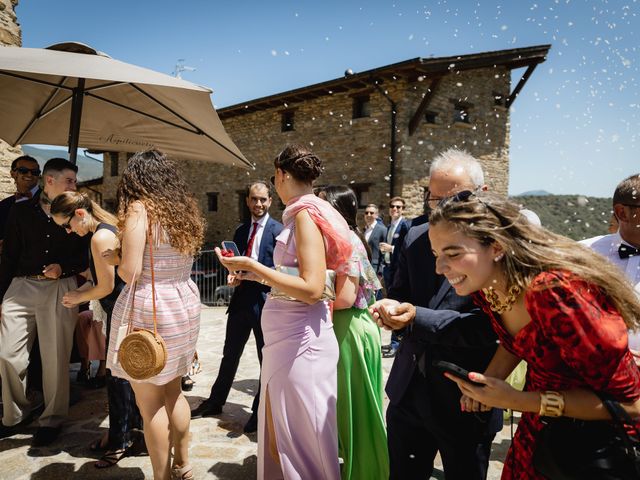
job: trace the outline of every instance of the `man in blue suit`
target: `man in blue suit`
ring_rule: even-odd
[[[403,214],[405,206],[405,200],[400,197],[393,197],[389,202],[389,213],[391,220],[387,229],[387,235],[386,242],[380,242],[379,247],[384,256],[383,278],[387,294],[397,267],[398,256],[405,237],[410,227],[410,222],[403,218]],[[390,344],[382,346],[382,353],[385,358],[390,358],[395,356],[401,337],[395,330],[392,335]]]
[[[469,370],[482,372],[488,365],[497,347],[497,339],[488,317],[473,302],[471,297],[459,297],[445,278],[435,273],[435,260],[428,240],[428,223],[410,229],[400,250],[395,276],[388,290],[388,298],[377,302],[371,308],[381,325],[393,330],[404,329],[405,334],[396,356],[386,387],[390,402],[387,412],[388,442],[390,461],[390,479],[408,480],[429,478],[432,474],[434,458],[440,452],[447,480],[484,480],[487,474],[491,444],[496,432],[502,428],[502,413],[498,410],[477,414],[462,412],[460,405],[461,394],[456,384],[445,377],[433,364],[440,360],[451,362]],[[440,200],[464,190],[484,189],[484,177],[479,163],[467,153],[449,149],[433,161],[430,173],[430,206],[435,207]],[[384,318],[374,312],[382,303],[390,314]]]
[[[236,286],[228,309],[228,317],[223,355],[217,378],[211,389],[210,396],[192,411],[192,418],[216,415],[222,413],[222,408],[226,401],[234,379],[244,347],[252,330],[256,341],[258,360],[262,363],[262,350],[264,343],[260,322],[261,312],[270,288],[257,282],[244,280],[240,282],[232,281],[229,285]],[[257,260],[268,267],[273,267],[273,253],[277,237],[283,228],[282,224],[271,218],[268,213],[272,200],[270,187],[266,182],[258,181],[251,184],[247,190],[246,202],[251,214],[251,221],[241,224],[236,230],[233,238],[240,252]],[[259,399],[259,387],[252,405],[253,413],[243,429],[248,433],[257,431],[257,414]]]
[[[378,221],[378,207],[374,204],[368,204],[365,209],[364,214],[365,225],[364,236],[371,250],[371,263],[374,270],[381,278],[384,264],[384,258],[380,251],[379,244],[386,242],[387,229],[382,223]]]

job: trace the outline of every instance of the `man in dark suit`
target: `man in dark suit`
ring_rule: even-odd
[[[384,283],[388,295],[388,290],[394,276],[397,265],[398,256],[406,234],[410,227],[410,222],[403,218],[403,213],[405,205],[405,200],[400,197],[393,197],[389,202],[389,214],[391,220],[387,229],[387,237],[385,242],[380,243],[380,250],[384,255],[384,264],[383,275]],[[400,335],[395,330],[392,334],[390,344],[382,346],[382,353],[383,357],[388,358],[394,357],[401,339]]]
[[[460,392],[455,383],[444,377],[442,372],[432,364],[440,359],[474,371],[484,371],[496,350],[497,340],[489,319],[473,302],[471,298],[458,296],[444,277],[435,273],[435,262],[428,236],[428,223],[411,228],[399,253],[396,273],[388,292],[388,298],[375,303],[372,308],[375,317],[381,325],[394,330],[405,329],[403,341],[397,353],[386,387],[390,402],[387,412],[388,439],[391,473],[389,478],[407,480],[428,478],[432,475],[434,458],[440,452],[447,480],[470,480],[486,478],[492,439],[502,426],[502,413],[498,410],[477,414],[462,412],[460,408]],[[441,199],[463,190],[473,190],[484,187],[484,180],[479,163],[464,151],[448,150],[433,161],[430,173],[430,199],[433,207]],[[389,315],[375,314],[382,304]]]
[[[9,213],[14,204],[33,198],[39,190],[38,181],[40,177],[40,168],[36,159],[28,155],[24,155],[14,159],[11,165],[10,173],[16,185],[16,193],[0,201],[0,252],[4,235],[5,229]]]
[[[261,313],[270,287],[249,280],[239,282],[230,277],[230,285],[236,286],[228,309],[228,317],[223,355],[217,378],[211,389],[210,396],[192,411],[192,418],[222,414],[222,408],[226,401],[234,379],[244,347],[252,330],[256,341],[258,360],[262,363],[262,350],[264,343],[260,322]],[[247,190],[246,202],[251,214],[251,221],[241,224],[236,230],[233,238],[240,252],[257,260],[268,267],[273,267],[273,252],[277,237],[283,228],[282,224],[272,219],[268,213],[272,198],[269,185],[261,180],[251,184]],[[248,433],[256,431],[259,394],[259,387],[252,406],[253,413],[243,429]]]
[[[384,264],[384,259],[380,251],[379,244],[386,242],[387,228],[380,222],[378,222],[378,216],[379,208],[374,204],[370,204],[366,206],[364,214],[365,225],[364,236],[371,250],[371,263],[375,271],[381,277]]]

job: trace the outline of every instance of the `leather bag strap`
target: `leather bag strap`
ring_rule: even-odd
[[[156,305],[155,277],[154,270],[153,243],[153,240],[151,232],[151,228],[149,228],[148,239],[149,244],[150,260],[151,274],[152,296],[153,319],[154,327],[154,335],[158,336],[157,335],[157,328]]]

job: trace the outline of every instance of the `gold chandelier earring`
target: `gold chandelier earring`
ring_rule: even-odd
[[[522,290],[520,286],[516,285],[512,285],[508,290],[508,293],[504,301],[500,300],[497,293],[493,287],[484,288],[483,291],[485,297],[489,304],[491,310],[499,314],[506,312],[511,310]]]

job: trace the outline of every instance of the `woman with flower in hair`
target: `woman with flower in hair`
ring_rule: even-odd
[[[107,361],[114,374],[130,380],[144,423],[144,434],[153,469],[155,480],[166,480],[170,478],[191,479],[193,475],[188,459],[190,408],[181,390],[181,378],[189,371],[194,355],[199,331],[200,313],[200,295],[190,276],[193,259],[202,245],[204,234],[204,222],[197,203],[175,165],[156,149],[134,154],[129,161],[118,188],[118,224],[121,240],[121,255],[112,252],[109,257],[119,264],[118,275],[127,283],[114,308],[112,330],[117,333],[120,326],[133,321],[133,328],[153,328],[152,267],[154,276],[156,313],[158,334],[164,339],[167,348],[166,365],[158,375],[142,381],[131,379],[117,361],[117,335],[111,335]]]
[[[484,373],[471,372],[468,379],[480,385],[446,374],[462,390],[461,407],[463,411],[479,411],[493,407],[523,411],[515,437],[504,464],[502,478],[522,480],[547,478],[535,468],[533,458],[547,417],[568,417],[581,420],[606,420],[610,418],[600,396],[616,399],[634,420],[636,429],[640,426],[640,373],[628,348],[627,329],[639,327],[640,303],[637,296],[615,266],[588,248],[529,222],[516,205],[501,198],[483,193],[462,192],[453,198],[445,200],[431,213],[429,235],[436,261],[437,273],[444,274],[458,295],[474,295],[476,300],[487,312],[500,341],[496,354]],[[528,369],[524,391],[516,390],[504,381],[522,358],[528,362]],[[597,458],[587,458],[581,467],[586,467]]]
[[[275,172],[272,181],[279,196],[286,206],[283,216],[284,229],[278,237],[274,253],[275,271],[247,257],[225,257],[217,250],[221,262],[232,272],[237,272],[241,279],[260,281],[272,287],[261,317],[264,340],[260,403],[258,421],[258,479],[315,479],[338,480],[340,476],[336,411],[338,346],[333,329],[331,300],[326,293],[327,271],[337,269],[348,261],[352,250],[348,225],[339,213],[313,193],[313,181],[322,173],[322,162],[310,149],[299,145],[289,145],[274,160]]]

